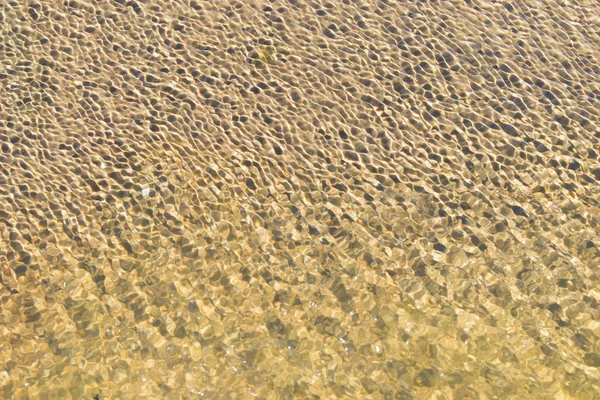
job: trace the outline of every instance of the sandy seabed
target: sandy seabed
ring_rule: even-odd
[[[0,399],[541,399],[600,398],[600,240],[598,236],[600,211],[600,18],[598,1],[310,1],[6,0],[0,9]]]

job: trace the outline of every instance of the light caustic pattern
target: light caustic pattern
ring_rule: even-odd
[[[5,0],[0,7],[0,397],[8,399],[134,399],[237,398],[486,399],[597,398],[600,388],[599,196],[600,24],[597,1],[310,1]]]

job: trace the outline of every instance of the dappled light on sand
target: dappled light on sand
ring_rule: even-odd
[[[600,20],[597,1],[310,1],[6,0],[0,8],[0,399],[303,399],[494,399],[597,398],[600,388],[599,198]]]

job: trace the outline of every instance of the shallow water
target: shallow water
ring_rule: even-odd
[[[0,397],[8,399],[129,399],[246,398],[483,399],[600,398],[599,196],[600,24],[596,1],[441,1],[419,2],[371,1],[310,2],[299,1],[48,1],[10,1],[0,6],[0,284]]]

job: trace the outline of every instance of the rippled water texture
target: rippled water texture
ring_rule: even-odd
[[[317,1],[5,0],[0,7],[0,398],[7,399],[467,399],[600,399],[599,224],[600,15],[598,1]]]

